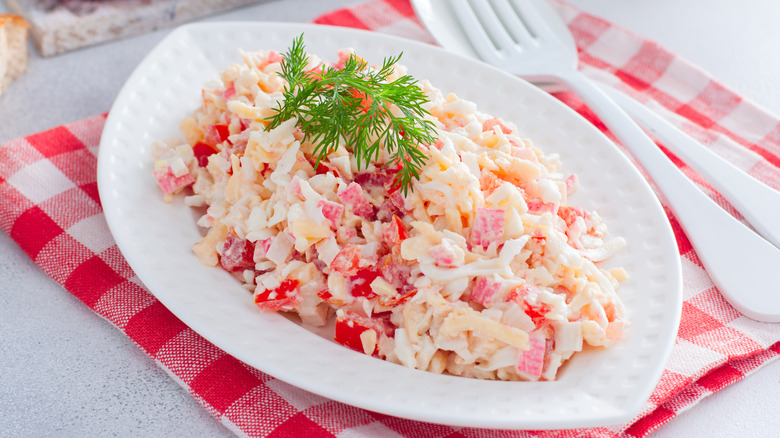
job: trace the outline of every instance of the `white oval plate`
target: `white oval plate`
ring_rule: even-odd
[[[411,419],[461,426],[522,429],[563,428],[610,425],[628,421],[638,413],[658,382],[675,337],[681,309],[681,270],[675,240],[661,206],[640,174],[606,137],[565,105],[520,79],[493,68],[423,43],[357,30],[313,25],[273,23],[205,23],[184,26],[172,32],[138,66],[119,94],[106,121],[99,152],[98,173],[99,190],[109,227],[124,256],[148,289],[188,326],[237,359],[291,384],[332,399],[374,411]],[[632,277],[620,289],[631,322],[624,339],[611,349],[586,351],[576,355],[561,371],[555,382],[494,382],[455,377],[414,370],[359,354],[312,333],[277,314],[260,312],[254,305],[250,294],[230,275],[220,269],[201,266],[189,249],[200,237],[193,212],[180,202],[166,204],[152,177],[151,143],[156,139],[178,134],[178,122],[198,107],[202,85],[230,64],[241,60],[236,50],[273,49],[282,53],[303,32],[310,53],[334,60],[338,49],[352,47],[371,64],[381,63],[383,57],[403,52],[402,62],[416,78],[429,78],[436,87],[477,103],[481,111],[516,122],[521,132],[548,153],[560,153],[566,173],[578,173],[582,187],[572,200],[576,204],[599,212],[614,235],[625,236],[629,247],[609,263],[626,268]]]

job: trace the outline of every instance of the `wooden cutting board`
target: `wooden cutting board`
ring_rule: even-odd
[[[125,37],[136,35],[233,8],[253,3],[257,3],[262,0],[80,0],[5,0],[6,5],[11,12],[24,16],[31,24],[31,33],[36,46],[42,56],[49,56],[82,47]]]

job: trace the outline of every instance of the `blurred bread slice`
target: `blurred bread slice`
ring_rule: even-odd
[[[10,14],[0,14],[0,95],[4,92],[9,83],[26,70],[27,66],[27,35],[30,24],[21,16]]]

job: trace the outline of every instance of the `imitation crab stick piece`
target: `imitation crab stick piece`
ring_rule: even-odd
[[[544,203],[541,199],[537,198],[533,198],[526,201],[529,213],[537,214],[541,214],[547,212],[554,214],[558,206],[554,203]]]
[[[272,242],[272,238],[268,238],[266,239],[262,239],[255,242],[255,248],[253,256],[253,259],[258,260],[266,259],[269,250]]]
[[[581,217],[586,221],[590,218],[590,214],[584,209],[580,207],[572,206],[561,206],[558,210],[557,215],[564,220],[567,226],[571,226],[575,221],[577,217]]]
[[[500,244],[504,229],[505,217],[506,211],[501,208],[494,209],[490,208],[478,208],[475,216],[474,223],[471,234],[471,242],[472,246],[486,249],[493,243]]]
[[[336,256],[333,260],[330,265],[331,270],[339,273],[345,276],[351,276],[357,274],[361,257],[361,248],[356,245],[349,244],[344,247]]]
[[[301,184],[301,178],[296,175],[292,179],[289,185],[288,186],[288,190],[297,196],[302,199],[304,199],[304,197],[302,193]]]
[[[154,169],[153,175],[158,185],[165,195],[170,195],[175,193],[191,184],[195,181],[192,175],[188,172],[180,176],[175,176],[173,169],[169,166],[162,168]]]
[[[232,230],[228,235],[223,245],[222,253],[220,259],[220,263],[224,269],[230,272],[234,272],[249,269],[253,269],[255,264],[254,260],[255,244],[245,239],[238,237]]]
[[[409,236],[406,227],[401,219],[397,215],[393,215],[392,220],[387,225],[383,232],[383,239],[391,247],[399,244]]]
[[[442,267],[456,267],[464,264],[464,252],[459,248],[453,245],[444,238],[441,243],[429,248],[429,254],[433,257],[435,265]]]
[[[518,357],[517,368],[518,372],[525,373],[537,378],[541,376],[544,364],[544,358],[546,347],[546,340],[542,336],[536,335],[530,335],[528,341],[530,348],[526,350],[521,350]]]
[[[335,202],[323,199],[319,201],[317,205],[321,210],[325,218],[330,222],[331,226],[334,230],[337,229],[340,223],[344,208],[343,205]]]
[[[494,295],[500,290],[502,283],[489,277],[479,277],[476,282],[471,292],[470,298],[474,301],[483,305],[484,306],[488,306],[491,302]]]
[[[338,198],[345,204],[351,206],[352,212],[356,215],[366,217],[371,216],[374,212],[373,206],[369,203],[364,194],[360,185],[356,183],[352,182],[344,189],[337,194]]]
[[[235,85],[231,82],[225,89],[222,95],[223,97],[226,101],[228,100],[236,94]]]
[[[273,50],[271,50],[268,55],[267,62],[269,64],[274,63],[278,63],[282,62],[283,58],[283,56],[279,53]]]
[[[512,132],[511,128],[507,127],[500,119],[496,118],[492,118],[483,122],[482,127],[482,132],[488,131],[492,131],[495,126],[498,126],[504,134],[509,134]]]

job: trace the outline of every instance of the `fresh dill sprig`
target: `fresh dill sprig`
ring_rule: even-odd
[[[314,154],[318,164],[343,141],[356,159],[358,168],[366,168],[378,159],[382,147],[389,153],[390,159],[386,164],[397,165],[399,169],[394,182],[406,195],[428,158],[418,145],[434,143],[434,124],[424,117],[430,113],[422,106],[429,100],[413,77],[405,75],[392,81],[388,79],[402,55],[385,58],[380,69],[368,68],[367,63],[353,54],[348,57],[341,68],[329,66],[313,71],[306,71],[308,59],[301,33],[284,54],[279,74],[286,82],[283,100],[279,102],[274,115],[270,117],[269,130],[296,116],[304,138],[314,144]]]

